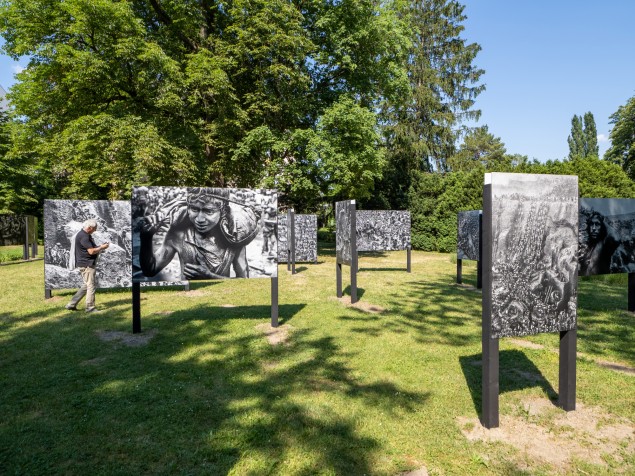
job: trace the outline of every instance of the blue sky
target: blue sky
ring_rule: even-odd
[[[491,133],[503,140],[509,153],[517,153],[544,161],[568,156],[567,138],[570,132],[572,116],[590,111],[594,114],[600,139],[600,154],[610,145],[607,140],[610,129],[609,116],[635,94],[635,30],[632,25],[635,14],[635,0],[535,0],[530,2],[509,0],[463,0],[467,17],[463,37],[469,41],[480,43],[482,50],[474,63],[487,71],[482,79],[488,89],[478,97],[476,106],[483,111],[478,125],[488,125]],[[15,83],[14,74],[26,65],[26,61],[16,62],[0,54],[0,85],[7,89]]]

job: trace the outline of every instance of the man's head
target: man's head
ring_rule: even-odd
[[[601,214],[597,212],[593,212],[587,219],[587,229],[588,235],[591,241],[595,242],[603,238],[606,234],[606,228],[604,222],[604,218]]]
[[[199,188],[193,188],[188,190],[187,200],[188,208],[188,216],[195,228],[200,233],[207,233],[214,229],[219,223],[224,210],[227,205],[228,191],[225,189]]]
[[[83,229],[86,233],[91,234],[95,231],[97,230],[97,221],[94,219],[87,219],[89,220],[85,220],[82,226]]]

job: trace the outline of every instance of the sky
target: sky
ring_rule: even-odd
[[[631,26],[635,13],[635,0],[541,0],[525,1],[503,0],[462,0],[467,18],[462,36],[468,43],[477,42],[482,48],[474,63],[486,71],[481,80],[487,88],[477,99],[475,106],[483,112],[477,125],[488,125],[490,133],[504,141],[508,153],[518,153],[543,162],[552,159],[562,159],[568,155],[567,137],[571,133],[571,117],[591,111],[594,116],[599,136],[600,156],[609,148],[610,116],[631,97],[635,96],[635,29]],[[0,83],[6,90],[15,83],[14,74],[28,65],[26,60],[17,61],[0,54]]]

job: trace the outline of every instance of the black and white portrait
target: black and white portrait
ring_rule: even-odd
[[[68,289],[81,287],[83,282],[78,270],[69,268],[71,242],[76,234],[80,231],[85,220],[94,219],[98,222],[98,227],[93,236],[96,243],[110,242],[110,247],[99,258],[96,275],[97,288],[131,287],[131,281],[131,212],[130,202],[124,201],[44,200],[44,209],[45,287],[49,289]]]
[[[612,199],[580,198],[579,233],[579,274],[584,276],[614,273],[630,273],[635,272],[635,199]]]
[[[458,212],[457,245],[457,258],[462,259],[480,261],[480,217],[482,213],[479,210],[466,211]]]
[[[576,325],[576,291],[578,259],[578,190],[577,177],[573,176],[492,173],[485,176],[491,180],[492,208],[492,242],[483,246],[491,246],[492,260],[491,278],[492,302],[492,337],[520,336],[545,332],[555,332],[573,329]]]
[[[22,245],[25,243],[26,235],[26,220],[25,216],[5,214],[7,215],[0,215],[0,246],[18,245]]]
[[[299,214],[295,214],[294,218],[295,222],[295,262],[317,262],[317,215]],[[278,226],[278,234],[279,246],[278,250],[279,262],[287,262],[288,256],[288,236],[287,214],[279,215]]]
[[[277,194],[276,190],[191,187],[134,187],[132,198],[133,250],[133,280],[138,282],[155,281],[173,281],[211,279],[277,277],[278,245],[276,236],[277,218]]]
[[[407,249],[410,244],[410,239],[411,219],[409,211],[384,210],[357,210],[356,216],[357,251],[378,251],[401,250]]]
[[[336,254],[337,262],[350,265],[352,261],[352,254],[354,251],[352,248],[352,236],[354,232],[352,228],[353,219],[352,214],[355,213],[355,206],[354,201],[348,200],[336,202],[335,206],[336,220]]]

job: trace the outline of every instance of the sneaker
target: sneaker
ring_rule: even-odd
[[[102,312],[102,310],[95,308],[91,308],[86,310],[86,313],[98,313]]]
[[[74,306],[68,305],[67,305],[65,307],[66,310],[75,311],[79,310]]]

